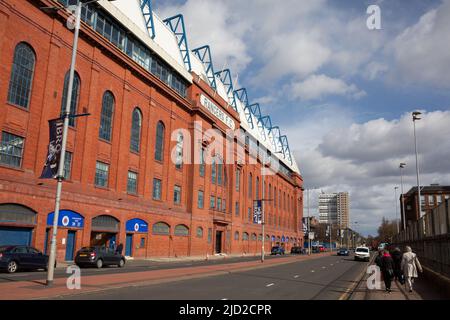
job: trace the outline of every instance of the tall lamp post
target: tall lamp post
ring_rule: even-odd
[[[403,223],[403,230],[406,230],[406,219],[404,199],[404,195],[403,180],[403,171],[406,166],[406,163],[400,163],[400,167],[401,185],[401,212]]]
[[[399,188],[400,187],[396,187],[394,188],[395,194],[395,204],[396,212],[397,228],[397,233],[400,233],[399,227],[398,210],[398,206],[397,191]]]
[[[311,225],[310,216],[310,198],[309,194],[311,190],[316,190],[319,188],[315,187],[313,188],[308,188],[307,191],[307,197],[308,215],[308,221],[307,219],[308,225],[308,244],[309,242],[308,249],[308,255],[311,255],[311,245],[310,228],[310,223]]]
[[[72,96],[75,70],[81,19],[82,6],[99,1],[99,0],[88,1],[84,0],[79,0],[76,7],[75,14],[75,24],[73,44],[71,63],[69,74],[69,78],[67,98],[65,108],[62,117],[64,121],[61,153],[58,170],[57,179],[57,185],[55,201],[55,205],[52,236],[46,285],[51,286],[53,285],[54,277],[54,270],[56,258],[56,242],[59,216],[60,210],[62,187],[64,179],[64,167],[69,123],[69,119],[75,116],[70,114],[71,110]],[[44,9],[51,9],[60,10],[60,7],[54,7],[50,8],[41,8]],[[107,0],[111,2],[115,0]]]
[[[420,115],[423,113],[417,111],[412,113],[414,128],[414,142],[415,148],[416,168],[417,183],[418,193],[418,199],[417,201],[419,213],[419,218],[422,218],[421,198],[420,177],[419,165],[418,158],[418,148],[417,144],[416,125],[416,121],[422,120],[421,119]]]

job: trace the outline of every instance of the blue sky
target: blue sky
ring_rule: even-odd
[[[442,159],[450,155],[450,141],[441,136],[450,134],[450,75],[450,0],[375,0],[371,1],[349,0],[285,0],[281,1],[259,0],[208,0],[162,1],[154,0],[155,11],[163,18],[181,12],[185,17],[190,48],[206,44],[211,46],[215,68],[229,67],[241,85],[247,88],[252,102],[261,102],[262,112],[270,115],[274,124],[279,125],[288,136],[307,187],[317,187],[325,191],[349,191],[351,196],[351,219],[358,222],[360,231],[365,234],[375,234],[382,217],[396,219],[394,189],[399,184],[398,165],[401,161],[408,161],[406,189],[415,185],[411,113],[418,108],[426,113],[418,128],[419,138],[423,144],[421,159],[424,184],[435,183],[450,184],[450,164],[443,163]],[[377,4],[381,10],[382,30],[369,30],[366,25],[368,5]],[[317,200],[317,191],[313,195],[312,204]]]

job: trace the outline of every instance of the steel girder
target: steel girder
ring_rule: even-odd
[[[230,105],[232,106],[235,111],[237,111],[237,107],[236,102],[234,91],[234,86],[232,80],[231,73],[229,69],[225,69],[216,73],[216,75],[221,81],[224,85],[226,89]]]
[[[247,91],[244,87],[235,91],[234,92],[235,96],[243,103],[244,103],[244,113],[248,124],[253,130],[254,126],[254,125],[252,117],[252,112],[250,107],[248,98]]]
[[[186,69],[191,73],[192,69],[190,58],[190,53],[187,39],[185,26],[184,19],[183,15],[179,14],[172,17],[165,19],[164,22],[172,31],[175,35],[177,39],[178,44]]]
[[[210,47],[207,45],[193,50],[192,51],[201,61],[206,69],[206,73],[210,83],[211,87],[215,90],[217,90],[216,80],[216,76],[214,70]]]
[[[152,39],[154,39],[156,35],[155,28],[155,26],[153,16],[152,4],[151,0],[140,0],[142,14],[143,14],[147,29],[149,34]]]
[[[285,135],[280,137],[280,141],[282,145],[282,148],[285,158],[287,157],[291,165],[292,165],[292,159],[290,151],[290,149],[287,136]]]

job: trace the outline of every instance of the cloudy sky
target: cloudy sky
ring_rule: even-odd
[[[417,110],[424,112],[423,119],[418,125],[421,177],[423,184],[450,184],[450,0],[309,0],[160,0],[154,2],[157,14],[164,18],[179,13],[184,14],[191,49],[207,44],[211,46],[215,69],[220,70],[224,66],[231,69],[235,77],[239,74],[239,84],[247,88],[250,100],[261,104],[262,112],[271,116],[274,124],[279,125],[288,136],[307,188],[320,188],[311,193],[311,212],[317,214],[317,192],[349,191],[351,198],[351,221],[358,222],[356,229],[364,234],[375,234],[383,216],[392,219],[396,218],[394,187],[400,185],[399,162],[407,162],[405,189],[415,185],[415,163],[411,112]],[[368,5],[377,4],[381,10],[381,30],[369,30],[366,26]]]

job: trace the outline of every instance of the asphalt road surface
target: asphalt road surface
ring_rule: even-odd
[[[159,262],[139,260],[129,260],[124,268],[120,268],[113,266],[101,269],[91,268],[82,268],[82,276],[110,274],[119,274],[137,272],[166,269],[173,269],[189,267],[215,265],[227,264],[236,262],[255,261],[260,260],[260,257],[242,257],[222,259],[214,259],[207,261],[193,261],[171,262]],[[45,280],[47,275],[46,271],[19,271],[19,272],[12,274],[5,272],[0,272],[0,283],[19,281],[34,281]],[[55,271],[54,278],[67,278],[66,269],[59,267]],[[266,256],[266,259],[277,259],[284,256]]]
[[[345,293],[356,285],[367,268],[368,263],[354,261],[352,256],[348,257],[328,256],[326,257],[267,268],[241,272],[237,271],[224,275],[201,278],[147,286],[136,286],[93,293],[81,294],[69,297],[63,297],[60,299],[81,300],[89,300],[93,299],[106,300],[336,300],[342,298]]]

